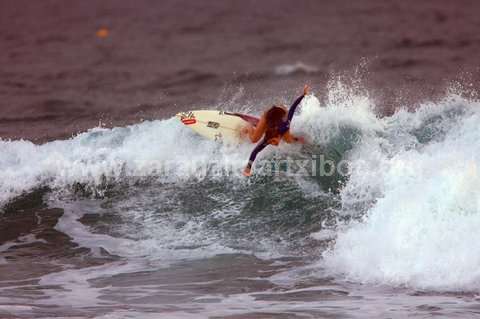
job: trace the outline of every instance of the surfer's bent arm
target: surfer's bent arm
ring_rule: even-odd
[[[249,137],[252,142],[253,143],[254,143],[258,142],[265,132],[266,128],[266,117],[264,113],[260,119],[256,127],[251,128],[249,131]]]

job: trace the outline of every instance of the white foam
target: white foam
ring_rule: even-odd
[[[318,99],[313,95],[307,96],[302,103],[300,114],[293,119],[292,128],[306,133],[308,139],[312,139],[316,144],[324,144],[328,142],[333,138],[338,136],[341,128],[349,127],[358,129],[365,135],[384,129],[384,125],[383,121],[379,120],[374,111],[374,103],[367,95],[359,94],[354,94],[345,90],[341,83],[331,86],[326,102],[323,106]]]
[[[106,129],[96,128],[65,141],[56,141],[40,145],[35,145],[26,141],[0,141],[0,164],[2,168],[0,175],[0,204],[16,196],[35,187],[46,184],[54,188],[63,188],[74,183],[81,183],[89,185],[101,185],[104,179],[117,180],[125,176],[140,178],[157,174],[166,180],[177,181],[194,177],[202,178],[208,164],[217,163],[240,173],[245,160],[238,161],[248,156],[248,148],[221,148],[216,144],[196,136],[192,131],[185,128],[175,118],[170,120],[147,122],[123,128]]]
[[[365,160],[368,151],[375,154],[380,163],[373,172],[366,171],[354,173],[342,194],[344,203],[357,200],[363,192],[372,199],[372,189],[376,189],[375,204],[367,210],[367,214],[361,221],[351,224],[346,231],[340,231],[333,249],[326,253],[324,264],[333,273],[345,275],[348,279],[362,282],[411,286],[417,288],[441,290],[478,290],[480,279],[480,249],[478,243],[480,239],[480,178],[477,171],[480,161],[479,103],[463,100],[453,95],[435,107],[426,105],[415,113],[401,113],[387,120],[389,126],[386,131],[410,137],[399,141],[394,134],[383,138],[384,147],[379,147],[380,140],[366,140],[355,155]],[[425,121],[440,115],[440,119],[435,124],[436,131],[431,141],[423,145],[413,142],[412,130],[426,126]]]

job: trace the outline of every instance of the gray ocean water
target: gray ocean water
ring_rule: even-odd
[[[21,2],[1,1],[0,6],[0,43],[2,48],[0,78],[0,318],[470,318],[479,316],[480,252],[479,175],[480,153],[477,51],[479,43],[476,1],[385,2],[249,1],[202,2],[184,1]],[[258,158],[252,179],[240,175],[253,145],[247,144],[232,147],[205,140],[172,116],[179,111],[206,107],[259,115],[266,106],[280,102],[288,104],[300,93],[304,82],[312,85],[314,94],[304,99],[292,124],[292,132],[305,136],[309,143],[267,148]],[[104,38],[95,33],[101,28],[108,31]]]

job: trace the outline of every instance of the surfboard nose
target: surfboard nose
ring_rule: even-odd
[[[176,114],[176,115],[184,125],[191,125],[197,123],[195,115],[192,111],[188,111],[186,112],[181,112]]]

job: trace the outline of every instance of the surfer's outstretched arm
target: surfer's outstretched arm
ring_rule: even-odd
[[[302,100],[303,100],[304,96],[308,94],[310,90],[310,87],[307,85],[305,85],[303,90],[303,94],[297,98],[291,106],[290,106],[288,114],[288,118],[287,119],[289,123],[292,119],[296,110],[296,109]]]
[[[304,96],[308,94],[310,89],[308,85],[305,85],[303,91],[303,95],[299,96],[290,107],[288,113],[287,119],[280,128],[279,131],[281,135],[285,134],[289,131],[290,127],[290,123],[298,106],[302,100],[303,100]],[[287,137],[286,141],[290,143],[288,138]]]
[[[255,160],[257,155],[268,145],[268,141],[265,139],[263,139],[262,142],[258,143],[257,145],[252,152],[249,158],[248,164],[247,165],[244,170],[244,175],[246,176],[250,176],[251,174],[251,169]]]
[[[287,121],[288,119],[289,123],[291,121],[296,110],[296,109],[300,103],[303,99],[305,95],[304,93],[303,95],[299,96],[290,107],[288,113]]]

